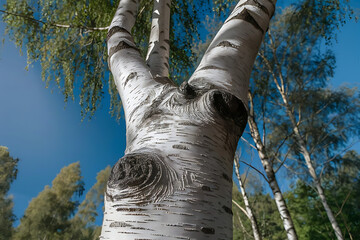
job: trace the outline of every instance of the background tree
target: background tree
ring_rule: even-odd
[[[349,145],[348,139],[357,136],[359,130],[357,121],[359,110],[358,93],[356,89],[345,89],[333,90],[327,87],[329,78],[333,76],[335,65],[335,58],[330,49],[323,51],[323,44],[334,38],[334,30],[341,25],[348,14],[352,14],[351,10],[346,10],[346,4],[338,1],[303,1],[304,7],[296,11],[290,8],[285,11],[282,19],[277,18],[274,22],[265,41],[253,73],[254,83],[252,93],[255,104],[258,110],[254,111],[257,119],[262,125],[263,142],[267,142],[269,154],[273,162],[280,166],[290,157],[294,157],[300,163],[297,168],[305,165],[306,175],[310,177],[321,199],[326,212],[338,239],[343,239],[342,233],[323,192],[321,181],[321,172],[322,167],[332,161],[337,154],[341,154]],[[323,27],[318,26],[323,23]]]
[[[246,174],[242,177],[246,178],[245,187],[247,189],[249,202],[252,207],[254,215],[255,215],[262,239],[271,240],[284,239],[286,236],[280,216],[275,203],[273,199],[270,195],[265,193],[265,188],[259,187],[260,180],[258,174],[250,172]],[[252,232],[251,221],[244,213],[245,210],[241,210],[237,207],[233,205],[233,221],[234,227],[233,238],[234,240],[253,239]],[[245,206],[242,195],[237,186],[234,186],[233,191],[233,200],[245,209]]]
[[[358,204],[359,200],[359,195],[360,161],[359,154],[353,151],[348,151],[344,156],[340,156],[326,167],[322,182],[329,204],[333,207],[336,218],[337,217],[340,227],[343,231],[344,238],[349,239],[356,239],[360,231],[359,213],[360,213]],[[299,230],[299,237],[302,239],[332,239],[333,235],[331,228],[331,224],[327,221],[327,217],[322,208],[322,204],[316,191],[312,186],[300,180],[296,184],[294,190],[287,193],[286,196],[288,198],[290,210],[295,213],[295,223]]]
[[[11,239],[13,231],[13,227],[12,225],[16,218],[13,213],[13,204],[12,197],[7,195],[10,188],[11,183],[16,179],[17,173],[17,165],[19,160],[11,157],[7,148],[3,146],[0,146],[0,240],[6,240]]]
[[[46,186],[44,190],[36,197],[31,201],[24,215],[21,219],[20,224],[16,229],[16,233],[12,239],[25,239],[29,240],[34,239],[77,239],[82,240],[98,239],[101,228],[94,224],[96,218],[98,214],[99,207],[102,203],[104,194],[106,187],[106,183],[110,173],[110,167],[108,167],[98,173],[97,177],[97,181],[87,193],[85,198],[79,206],[78,200],[84,190],[84,185],[81,179],[80,167],[79,163],[74,163],[63,168],[53,181],[51,186]]]
[[[74,194],[81,195],[84,189],[81,179],[80,167],[79,163],[73,163],[68,166],[63,168],[53,181],[51,187],[47,185],[41,193],[29,203],[29,205],[20,221],[20,224],[17,228],[13,239],[63,239],[67,235],[71,225],[70,216],[75,212],[78,202],[73,199]]]

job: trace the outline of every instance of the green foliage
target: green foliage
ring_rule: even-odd
[[[360,233],[360,209],[359,205],[360,197],[360,158],[359,154],[353,151],[349,151],[342,157],[338,157],[334,164],[326,169],[323,184],[328,201],[333,211],[346,239],[355,239]],[[294,189],[286,194],[290,211],[293,213],[295,226],[297,228],[300,239],[308,240],[319,239],[332,239],[334,238],[330,223],[327,219],[327,215],[323,212],[321,202],[317,194],[314,189],[302,181],[298,181]]]
[[[78,94],[80,104],[82,108],[82,115],[92,116],[98,107],[104,95],[104,89],[107,85],[110,96],[110,112],[120,118],[121,103],[114,83],[107,67],[106,28],[110,23],[117,7],[118,1],[104,0],[80,0],[76,1],[62,0],[7,0],[4,9],[2,18],[6,24],[6,33],[9,37],[21,50],[25,45],[29,65],[36,61],[40,62],[42,71],[42,78],[48,86],[54,82],[62,91],[66,101],[70,99],[74,100]],[[202,26],[199,20],[203,13],[211,8],[218,9],[219,4],[211,5],[209,1],[203,0],[196,1],[180,0],[174,0],[171,5],[170,60],[170,76],[180,84],[193,68],[193,62],[196,57],[192,50],[192,44],[199,40],[198,28]],[[142,0],[139,9],[139,13],[132,34],[144,57],[146,53],[151,24],[153,1]]]
[[[334,90],[329,87],[329,81],[334,74],[335,68],[335,54],[323,44],[335,37],[334,29],[342,25],[350,11],[346,1],[302,1],[298,7],[290,7],[285,9],[273,20],[268,34],[260,51],[260,56],[257,58],[252,76],[251,91],[254,97],[255,115],[257,123],[263,126],[263,133],[266,138],[265,142],[267,146],[268,153],[272,158],[275,165],[280,163],[284,158],[289,157],[295,160],[296,169],[306,177],[303,160],[297,140],[294,134],[294,127],[288,115],[293,115],[302,137],[313,159],[318,172],[320,172],[322,164],[327,161],[348,146],[350,140],[357,137],[359,132],[359,115],[360,111],[359,92],[356,88],[351,89],[344,87]],[[342,11],[334,7],[335,2],[340,6]],[[283,97],[285,98],[289,107],[285,106]],[[301,15],[305,10],[308,15]]]
[[[10,184],[16,179],[17,173],[17,168],[18,160],[11,157],[7,148],[0,145],[0,234],[0,240],[7,240],[11,238],[13,231],[12,225],[15,220],[15,217],[12,211],[13,209],[13,204],[11,196],[6,196],[10,188]]]
[[[286,235],[283,229],[282,223],[281,219],[276,207],[275,203],[269,194],[264,194],[261,192],[257,192],[249,196],[249,201],[257,220],[260,232],[262,239],[267,240],[276,240],[285,239]],[[233,204],[233,212],[234,216],[233,221],[233,240],[251,239],[253,238],[250,220],[249,220],[241,210]],[[233,186],[233,199],[238,203],[245,209],[241,193],[240,194],[236,186]]]
[[[22,218],[14,236],[14,239],[22,239],[26,240],[33,239],[63,239],[67,234],[71,224],[69,220],[70,216],[74,213],[78,204],[73,198],[74,194],[77,193],[81,196],[83,189],[83,184],[81,180],[80,166],[79,163],[73,163],[68,166],[63,168],[53,181],[51,187],[47,185],[44,189],[36,198],[32,199]]]
[[[81,175],[79,163],[73,163],[68,166],[63,168],[53,181],[51,186],[46,186],[44,190],[35,198],[30,203],[24,214],[13,238],[16,240],[49,239],[53,240],[60,239],[70,239],[85,240],[98,239],[100,233],[101,227],[94,224],[97,214],[97,210],[103,201],[103,197],[106,187],[107,180],[110,173],[110,167],[108,167],[98,173],[97,177],[97,181],[94,185],[88,192],[85,198],[81,204],[76,200],[84,191],[84,186]]]

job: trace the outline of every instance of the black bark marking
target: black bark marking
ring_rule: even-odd
[[[164,112],[160,109],[156,107],[157,108],[149,108],[151,109],[144,114],[143,121],[148,119],[154,116],[155,115],[159,115],[163,113]]]
[[[124,41],[121,41],[117,46],[110,48],[109,55],[109,59],[117,52],[124,49],[133,49],[137,51],[138,52],[140,51],[135,47],[130,45]]]
[[[214,107],[221,117],[225,119],[232,120],[233,120],[235,124],[239,127],[240,127],[240,133],[241,135],[244,130],[247,122],[247,118],[248,116],[247,111],[242,101],[233,95],[229,93],[222,91],[214,91],[212,95],[212,103]]]
[[[124,32],[130,35],[130,33],[124,28],[117,26],[115,26],[110,29],[109,30],[107,34],[107,43],[109,40],[115,33],[120,32]]]
[[[232,209],[228,208],[230,207],[223,206],[222,208],[223,208],[225,212],[230,214],[233,215]]]
[[[235,19],[240,19],[245,21],[251,24],[257,29],[260,30],[264,35],[264,31],[256,21],[251,15],[247,9],[245,8],[244,10],[233,17],[226,22],[228,22]]]
[[[133,225],[123,222],[112,222],[110,225],[111,228],[119,228],[126,227],[130,227]]]
[[[202,186],[202,190],[205,191],[211,191],[210,187],[208,186]]]
[[[225,180],[229,182],[232,182],[232,180],[227,174],[223,173],[222,175]]]
[[[124,88],[130,80],[136,77],[137,77],[137,73],[135,72],[133,72],[130,74],[129,75],[125,81],[124,84]]]
[[[204,67],[199,69],[198,71],[213,69],[216,70],[221,70],[226,71],[226,69],[211,65],[207,66]],[[217,46],[222,46],[224,45],[220,45],[224,42],[220,42]],[[230,44],[232,43],[226,42]],[[238,48],[237,46],[236,48]]]
[[[137,208],[117,208],[116,211],[131,212],[138,212],[145,211],[145,209]]]
[[[229,47],[239,50],[240,48],[240,46],[233,44],[228,41],[223,41],[219,43],[218,44],[216,47]],[[220,69],[223,70],[225,69]]]
[[[263,11],[269,16],[270,16],[270,14],[268,10],[265,6],[261,4],[256,0],[249,0],[244,3],[238,6],[238,8],[240,8],[245,5],[249,5],[258,7],[259,8]]]
[[[206,227],[201,227],[201,231],[206,234],[215,234],[215,229],[214,228]]]
[[[179,145],[181,144],[177,145],[173,145],[172,148],[177,149],[185,150],[189,150],[189,148],[184,145]]]
[[[174,188],[173,185],[177,178],[176,172],[165,164],[164,160],[160,155],[153,153],[146,153],[143,152],[139,153],[135,153],[127,154],[116,163],[112,169],[108,182],[108,189],[114,189],[119,190],[120,193],[112,194],[108,190],[106,195],[109,201],[126,198],[130,198],[134,204],[141,205],[147,204],[151,202],[156,202],[164,198],[172,193]],[[140,214],[142,210],[139,208],[134,208],[130,209],[126,209],[126,211],[131,211],[133,215]],[[125,211],[126,208],[118,208],[117,211]]]

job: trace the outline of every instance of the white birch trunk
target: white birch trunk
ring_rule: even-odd
[[[267,178],[267,182],[268,182],[274,196],[274,200],[276,204],[278,211],[283,222],[283,225],[289,240],[296,240],[298,239],[294,224],[281,191],[276,178],[272,163],[269,158],[266,152],[266,148],[263,143],[261,139],[260,133],[256,122],[254,116],[254,109],[253,102],[251,94],[249,94],[250,98],[250,108],[248,121],[250,130],[251,131],[251,135],[255,143],[260,159],[265,171]]]
[[[256,240],[261,240],[262,238],[260,233],[255,215],[254,215],[247,196],[244,185],[243,186],[242,180],[239,171],[238,161],[234,160],[235,168],[235,172],[238,179],[241,193],[243,197],[244,203],[246,208],[247,216],[249,217],[251,224],[253,232],[254,238]]]
[[[241,86],[248,90],[246,75],[237,76],[238,71],[249,72],[274,9],[269,0],[246,1],[245,5],[234,9],[239,16],[232,14],[224,26],[227,31],[231,29],[243,33],[238,36],[219,35],[218,40],[235,42],[230,44],[211,45],[208,51],[212,55],[207,59],[217,58],[217,48],[230,53],[230,58],[241,57],[245,65],[233,65],[228,69],[230,78],[221,87],[218,82],[207,88],[214,80],[204,71],[204,81],[191,81],[196,87],[186,82],[179,88],[153,75],[164,76],[164,72],[151,62],[163,62],[163,55],[153,53],[151,46],[147,65],[137,50],[130,33],[135,20],[138,1],[132,0],[121,0],[108,33],[109,64],[123,104],[127,130],[127,146],[125,154],[114,166],[109,180],[105,200],[105,208],[101,239],[119,239],[123,240],[138,239],[232,239],[232,217],[231,204],[233,160],[238,141],[246,125],[247,113],[245,107],[247,100],[240,92],[244,91]],[[233,45],[243,43],[234,41],[240,36],[245,45]],[[228,63],[227,56],[221,55],[224,63]],[[162,22],[160,13],[158,23]],[[157,4],[164,5],[161,0]],[[201,73],[195,73],[198,78]]]
[[[314,182],[316,189],[321,201],[325,211],[335,233],[337,240],[343,240],[344,238],[340,228],[332,211],[327,202],[323,189],[321,185],[321,181],[317,175],[311,159],[311,155],[307,149],[304,141],[302,138],[299,127],[291,110],[286,96],[284,92],[280,91],[286,110],[287,115],[288,115],[293,126],[294,133],[301,150],[301,153],[303,156],[310,175]]]

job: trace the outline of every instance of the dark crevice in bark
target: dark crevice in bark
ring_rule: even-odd
[[[233,95],[229,93],[222,91],[214,91],[213,95],[212,96],[212,103],[214,107],[219,114],[222,118],[234,121],[234,124],[240,127],[241,129],[241,135],[245,127],[247,122],[247,118],[248,116],[247,111],[242,101]]]
[[[251,24],[257,29],[260,30],[264,35],[264,31],[252,16],[246,8],[244,10],[233,17],[226,22],[228,22],[235,19],[240,19],[245,21]]]
[[[191,85],[186,82],[183,82],[180,86],[179,88],[180,92],[184,95],[186,99],[191,99],[195,98],[197,94],[195,89]]]

